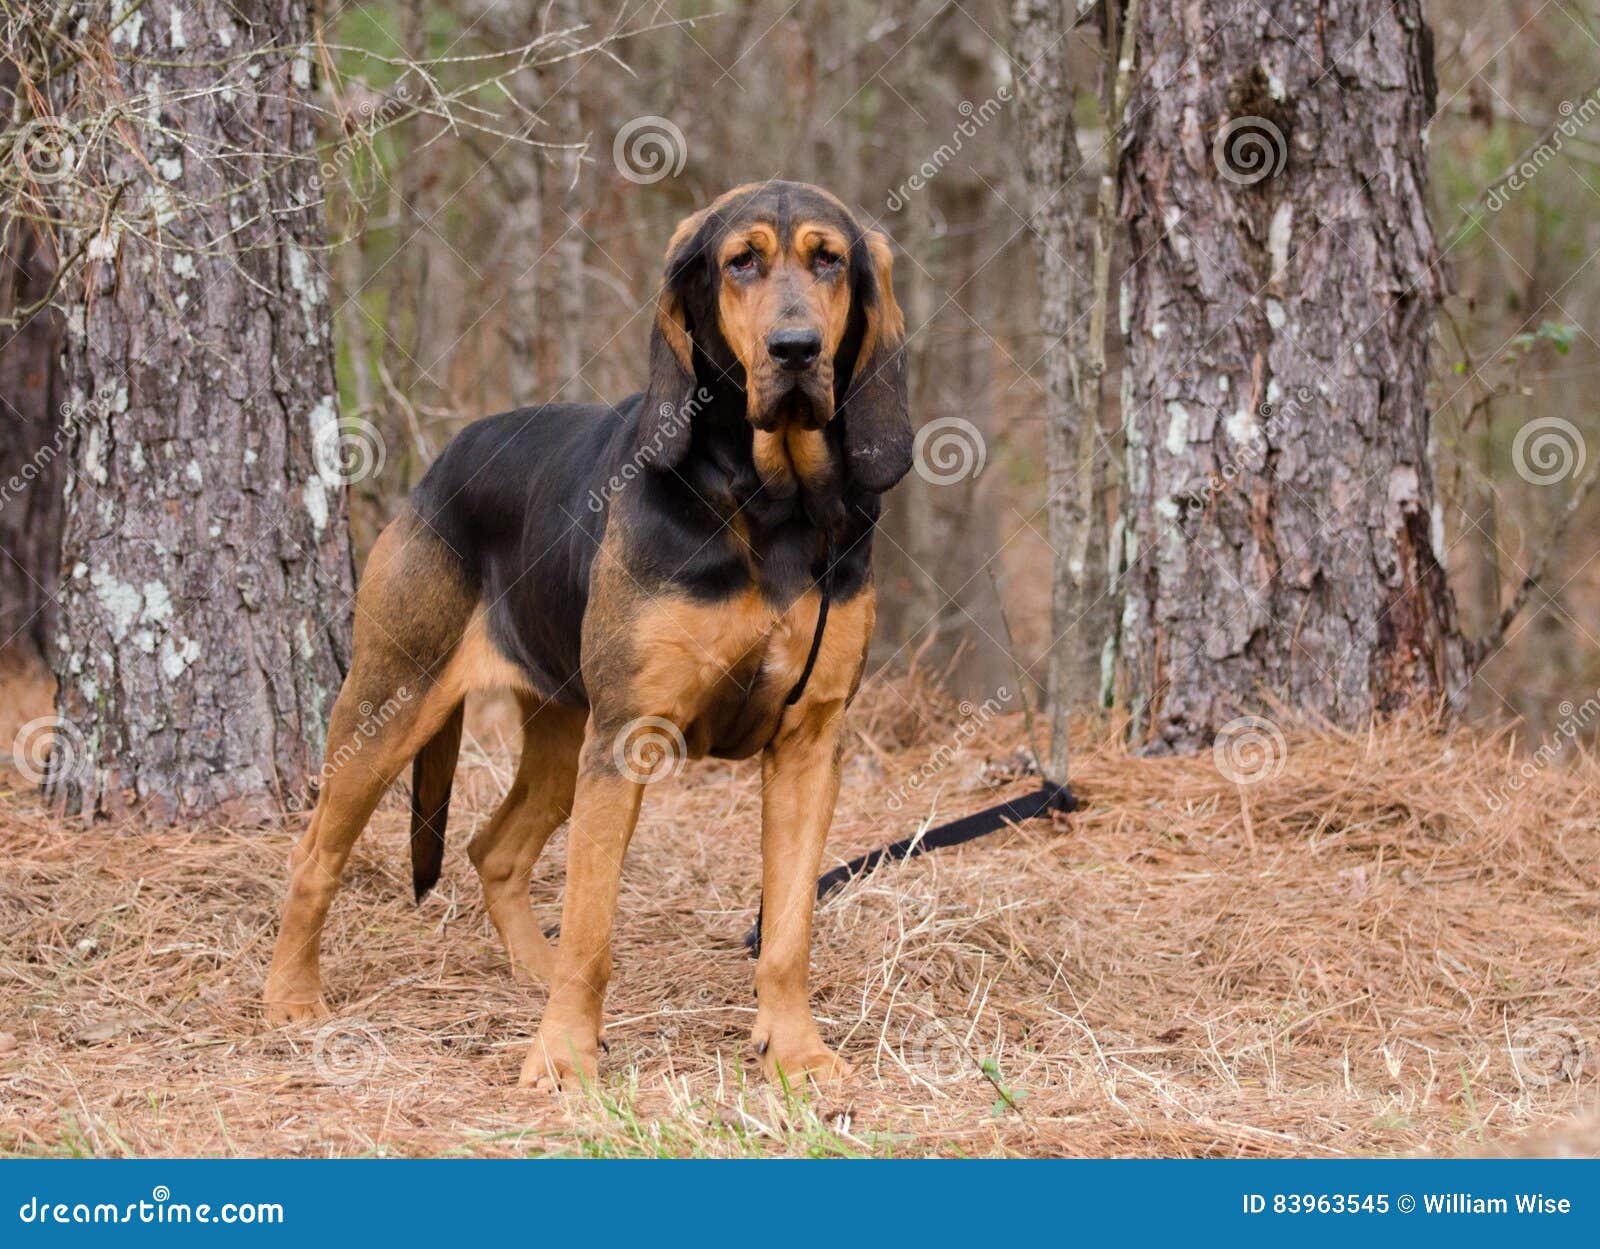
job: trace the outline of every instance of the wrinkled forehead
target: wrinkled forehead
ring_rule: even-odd
[[[719,198],[711,207],[710,212],[724,237],[747,232],[757,225],[765,226],[773,232],[780,248],[794,248],[807,228],[819,226],[837,231],[848,245],[859,237],[860,232],[852,216],[839,200],[821,188],[799,183],[768,182],[738,187]]]

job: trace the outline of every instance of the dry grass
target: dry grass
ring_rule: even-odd
[[[6,870],[0,888],[0,1149],[47,1154],[793,1153],[1104,1155],[1315,1155],[1340,1153],[1595,1152],[1600,988],[1600,769],[1588,757],[1539,772],[1499,815],[1484,800],[1517,763],[1509,739],[1393,726],[1366,738],[1290,734],[1282,772],[1241,791],[1210,759],[1135,760],[1104,730],[1083,743],[1076,778],[1089,810],[884,870],[820,909],[813,985],[824,1032],[858,1067],[848,1094],[824,1101],[783,1095],[750,1074],[751,964],[737,945],[757,903],[757,782],[751,765],[700,764],[651,789],[626,872],[602,1089],[549,1103],[513,1087],[544,993],[511,983],[463,849],[509,774],[493,721],[482,718],[458,790],[445,881],[420,909],[408,900],[401,799],[392,795],[358,849],[324,946],[333,1025],[267,1031],[256,1013],[293,828],[258,834],[62,828],[15,788],[0,797]],[[921,686],[865,692],[830,853],[841,858],[903,834],[934,807],[941,818],[994,800],[970,784],[983,763],[1020,745],[1017,717],[996,719],[968,741],[955,734],[952,708]],[[532,896],[544,922],[557,920],[564,844],[559,836],[537,871]],[[948,742],[962,749],[895,813],[888,795]]]

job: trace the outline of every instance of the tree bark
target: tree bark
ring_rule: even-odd
[[[506,208],[512,220],[506,233],[507,281],[505,301],[505,327],[507,380],[512,406],[540,403],[555,397],[544,394],[539,373],[542,316],[539,295],[541,258],[543,254],[542,152],[519,146],[505,154],[519,188]]]
[[[1125,664],[1135,736],[1154,753],[1202,747],[1231,718],[1271,697],[1342,726],[1361,726],[1376,712],[1461,703],[1466,673],[1434,510],[1426,391],[1429,327],[1446,282],[1425,210],[1426,158],[1422,132],[1433,110],[1432,45],[1419,0],[1324,0],[1313,19],[1293,0],[1271,0],[1235,13],[1231,5],[1160,0],[1146,5],[1137,40],[1141,72],[1123,174],[1133,260],[1128,280]]]
[[[0,653],[14,646],[25,647],[31,658],[44,656],[52,630],[60,541],[64,432],[60,415],[59,356],[63,323],[57,309],[48,306],[29,313],[50,291],[55,269],[47,233],[40,224],[20,218],[0,223],[0,326]],[[14,63],[0,58],[0,115],[11,119],[17,112],[18,69]]]
[[[1104,500],[1104,464],[1097,442],[1104,352],[1092,340],[1094,329],[1105,329],[1090,307],[1103,291],[1095,280],[1097,253],[1109,251],[1109,237],[1099,248],[1093,231],[1079,230],[1079,221],[1089,215],[1087,188],[1092,184],[1078,144],[1074,114],[1077,92],[1068,75],[1068,26],[1058,0],[1016,0],[1010,10],[1029,227],[1035,245],[1045,397],[1046,511],[1048,541],[1053,553],[1047,686],[1050,739],[1047,775],[1064,780],[1068,774],[1068,710],[1099,702],[1101,649],[1108,620],[1104,517],[1095,510]],[[1107,155],[1108,173],[1115,156]]]
[[[19,644],[42,657],[52,631],[60,545],[65,434],[60,412],[59,361],[62,321],[55,308],[43,308],[16,328],[0,327],[0,651]],[[5,224],[0,246],[0,315],[29,307],[45,296],[53,271],[38,229],[33,223],[17,220]]]
[[[541,170],[541,190],[535,208],[546,214],[539,236],[552,241],[539,266],[540,286],[539,294],[548,340],[545,385],[537,401],[582,399],[589,397],[582,383],[583,357],[583,270],[587,241],[584,223],[583,150],[569,147],[543,154],[548,161]],[[570,60],[539,68],[538,75],[544,132],[555,135],[559,144],[577,144],[583,133],[580,75],[583,60]],[[551,0],[544,20],[548,31],[574,31],[566,39],[573,45],[594,35],[594,28],[579,30],[585,19],[577,0]]]
[[[117,96],[159,110],[161,128],[129,122],[117,134],[131,136],[92,154],[97,178],[69,185],[80,221],[120,183],[118,229],[96,238],[84,280],[69,309],[63,373],[73,414],[56,661],[61,721],[47,787],[65,809],[113,815],[136,807],[155,819],[262,816],[303,797],[323,751],[326,714],[347,666],[352,572],[345,483],[362,468],[346,460],[339,433],[313,126],[309,6],[295,0],[150,0],[116,32],[116,55],[57,79],[69,120]],[[244,56],[222,75],[206,62]]]

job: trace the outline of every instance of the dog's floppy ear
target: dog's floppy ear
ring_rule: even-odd
[[[693,284],[702,278],[705,214],[704,210],[680,222],[668,245],[662,288],[658,297],[649,348],[649,376],[639,417],[635,451],[640,460],[662,470],[678,467],[690,446],[696,379],[690,306]]]
[[[892,289],[893,254],[888,238],[877,230],[868,230],[852,249],[853,284],[860,317],[860,344],[841,408],[846,460],[851,479],[867,490],[878,494],[888,490],[908,471],[912,462],[913,434],[907,404],[904,350],[904,319]]]

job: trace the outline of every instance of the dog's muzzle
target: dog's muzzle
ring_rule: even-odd
[[[776,328],[766,338],[767,359],[760,362],[750,386],[749,419],[756,429],[769,432],[790,426],[816,430],[826,425],[833,415],[833,382],[831,362],[822,358],[823,336],[815,327]]]

